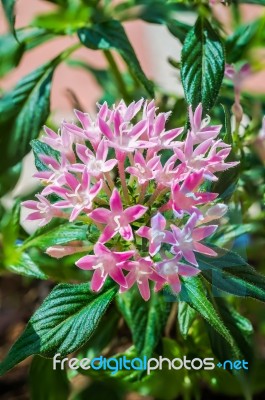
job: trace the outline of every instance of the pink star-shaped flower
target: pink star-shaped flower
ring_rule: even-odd
[[[174,225],[171,225],[172,233],[167,232],[167,243],[172,244],[171,250],[173,254],[181,254],[187,261],[196,266],[198,266],[198,264],[194,254],[194,252],[197,252],[211,256],[215,256],[218,254],[207,246],[199,242],[212,234],[213,234],[219,225],[211,225],[205,226],[195,227],[198,221],[198,215],[195,213],[191,215],[191,216],[185,225],[182,229]]]
[[[91,176],[98,178],[102,177],[103,173],[111,171],[117,163],[117,159],[113,159],[107,160],[108,152],[108,146],[106,141],[102,140],[99,144],[96,151],[92,152],[87,146],[80,144],[76,144],[76,151],[78,156],[83,163],[73,164],[71,170],[78,172],[83,172],[86,168]]]
[[[161,156],[155,156],[151,159],[148,161],[146,161],[142,154],[138,150],[135,154],[134,159],[134,165],[127,168],[126,171],[127,172],[132,175],[137,177],[138,179],[139,184],[141,185],[153,179],[156,173],[156,169],[159,163],[160,157]]]
[[[115,187],[110,198],[110,210],[106,208],[98,208],[92,211],[89,215],[91,219],[99,223],[106,224],[106,226],[101,235],[98,242],[104,243],[110,240],[114,236],[118,233],[126,240],[131,241],[133,237],[132,227],[131,229],[130,223],[140,218],[146,212],[148,208],[144,206],[140,205],[131,206],[124,210],[123,209],[121,198],[118,191]]]
[[[151,256],[154,256],[160,249],[162,242],[166,242],[166,235],[167,231],[165,231],[166,224],[166,220],[163,216],[163,215],[158,212],[156,215],[151,218],[151,227],[144,226],[139,228],[136,232],[138,236],[146,238],[149,240],[149,252]]]
[[[171,258],[165,258],[160,262],[156,263],[156,269],[159,274],[166,280],[172,288],[175,293],[179,293],[181,290],[181,282],[179,276],[189,277],[190,276],[194,276],[200,273],[200,270],[192,266],[180,262],[182,255],[178,253],[175,257]]]
[[[33,212],[29,214],[26,218],[26,220],[40,220],[39,225],[39,226],[43,226],[50,222],[55,216],[59,217],[61,213],[53,206],[47,198],[42,195],[38,194],[36,194],[36,196],[39,201],[30,200],[22,202],[21,205],[29,209],[34,210]]]
[[[191,105],[189,108],[189,117],[191,128],[191,133],[194,143],[195,144],[203,142],[206,140],[216,138],[217,136],[220,132],[222,125],[208,126],[210,122],[210,117],[208,116],[204,119],[202,119],[202,104],[200,103],[197,107],[193,114],[192,107]]]
[[[195,212],[196,214],[200,215],[201,213],[196,206],[208,202],[213,201],[218,195],[217,193],[195,192],[203,180],[203,169],[199,172],[195,172],[189,175],[182,184],[180,187],[179,183],[173,183],[171,191],[171,199],[168,204],[174,211],[178,217],[182,217],[184,214],[184,212],[191,214]]]
[[[122,287],[127,288],[127,284],[126,280],[122,271],[124,264],[129,258],[133,256],[134,251],[117,252],[109,250],[108,248],[101,243],[97,243],[94,247],[94,255],[88,255],[83,257],[76,262],[76,265],[80,268],[86,270],[95,270],[91,282],[91,289],[94,291],[99,291],[102,287],[108,275],[109,276]]]
[[[69,220],[71,222],[75,220],[82,211],[88,212],[92,209],[93,201],[101,189],[102,185],[102,181],[101,180],[93,186],[90,185],[90,177],[86,169],[82,174],[81,183],[77,178],[71,174],[66,172],[65,176],[66,182],[70,189],[66,188],[57,186],[51,186],[52,191],[60,196],[63,200],[55,202],[54,206],[58,208],[72,208],[72,211]]]
[[[146,257],[144,258],[140,257],[133,261],[129,261],[124,264],[123,269],[130,271],[126,276],[127,288],[121,287],[121,293],[129,289],[136,283],[139,289],[141,295],[146,302],[150,299],[150,293],[149,280],[154,281],[160,287],[165,283],[165,279],[160,276],[154,269],[154,264],[150,257]]]

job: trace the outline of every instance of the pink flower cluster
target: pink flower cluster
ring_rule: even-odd
[[[168,283],[175,292],[181,291],[181,276],[193,276],[200,272],[196,258],[196,252],[211,256],[217,255],[211,248],[203,244],[203,240],[215,232],[217,225],[210,224],[224,215],[226,211],[226,205],[217,203],[217,193],[206,192],[201,188],[204,181],[217,181],[217,173],[232,167],[238,163],[225,161],[230,151],[230,146],[217,138],[222,126],[209,126],[210,118],[202,119],[202,105],[198,106],[194,112],[189,108],[190,127],[184,140],[182,137],[184,128],[166,129],[166,123],[171,113],[158,113],[154,101],[149,102],[142,99],[127,106],[123,101],[110,109],[106,103],[99,105],[99,112],[93,120],[89,115],[79,111],[74,111],[80,125],[63,122],[58,133],[46,127],[42,141],[58,152],[58,158],[40,154],[39,157],[48,169],[34,174],[45,186],[41,194],[37,195],[37,201],[25,201],[23,205],[33,211],[28,215],[28,220],[38,220],[41,227],[55,217],[66,218],[71,222],[78,221],[94,225],[98,232],[98,239],[95,245],[90,247],[89,254],[79,259],[76,264],[79,268],[92,271],[91,289],[99,292],[108,276],[120,285],[120,292],[124,292],[137,284],[142,297],[147,301],[150,297],[150,281],[153,281],[153,287],[156,292]],[[47,249],[47,253],[55,257],[87,250],[71,243],[66,246],[55,246]]]

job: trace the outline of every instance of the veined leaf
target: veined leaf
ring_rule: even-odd
[[[119,318],[120,320],[120,315],[117,310],[113,308],[110,312],[105,314],[101,320],[99,324],[93,334],[83,348],[78,352],[78,356],[82,358],[87,358],[92,359],[101,355],[103,350],[108,346],[115,335],[117,331],[118,324]]]
[[[44,250],[51,246],[60,245],[73,241],[78,240],[87,240],[87,234],[88,228],[87,224],[77,223],[70,223],[66,223],[52,224],[52,226],[47,226],[39,228],[38,230],[23,243],[22,248],[24,250],[30,247],[35,246],[40,248]]]
[[[40,171],[44,171],[49,169],[48,166],[41,161],[38,156],[42,154],[50,156],[54,158],[58,161],[60,161],[60,153],[57,151],[51,148],[50,146],[43,142],[37,139],[35,139],[30,142],[34,155],[34,159],[36,168]]]
[[[178,323],[180,332],[184,338],[186,338],[188,334],[190,328],[196,316],[196,311],[191,307],[187,304],[189,303],[180,301],[178,304]]]
[[[151,357],[159,341],[170,311],[170,303],[166,302],[162,294],[154,294],[148,302],[144,301],[136,290],[131,290],[117,297],[119,307],[131,331],[133,342],[137,350],[139,356],[144,356]]]
[[[124,29],[120,22],[116,20],[113,20],[94,25],[91,27],[85,27],[78,30],[78,35],[82,44],[91,49],[110,50],[114,49],[120,54],[130,69],[135,75],[137,79],[141,82],[151,96],[154,97],[153,85],[146,77],[141,67],[137,57]]]
[[[200,254],[197,257],[198,263],[204,277],[212,284],[213,288],[217,288],[218,290],[213,291],[213,295],[218,297],[222,296],[219,290],[230,293],[234,295],[245,297],[251,297],[261,301],[265,302],[265,276],[260,274],[241,257],[233,251],[219,248],[215,246],[214,248],[218,255],[217,257],[206,257]]]
[[[39,68],[22,79],[12,91],[4,95],[0,100],[0,122],[1,134],[0,141],[4,155],[4,159],[1,165],[1,172],[20,161],[30,150],[30,140],[37,137],[42,126],[48,117],[50,109],[50,95],[51,83],[54,70],[58,62],[50,62]]]
[[[220,298],[215,298],[215,305],[220,315],[226,326],[229,330],[234,339],[236,344],[239,357],[241,357],[251,362],[253,355],[253,328],[251,323],[248,319],[244,317],[231,305],[223,298],[219,297]],[[217,336],[215,332],[209,324],[208,330],[212,348],[214,353],[218,358],[222,362],[228,359],[233,359],[235,351],[235,349],[227,346],[225,340],[219,335]]]
[[[90,291],[88,283],[81,284],[60,284],[55,287],[37,311],[33,315],[24,331],[12,347],[4,360],[0,363],[0,375],[2,375],[17,364],[29,356],[34,354],[38,354],[47,357],[52,357],[59,352],[62,357],[69,354],[81,347],[91,336],[117,291],[116,287],[105,285],[104,291],[100,293],[94,293]]]
[[[18,249],[14,249],[13,253],[14,261],[6,265],[6,269],[16,274],[32,278],[43,279],[48,279],[48,277],[31,258],[29,254],[22,252],[17,248]]]
[[[68,398],[70,391],[70,386],[67,378],[67,374],[66,369],[61,369],[59,368],[53,369],[53,361],[49,359],[43,357],[35,356],[31,363],[29,374],[29,380],[30,400],[64,400]]]
[[[217,312],[213,305],[207,297],[205,290],[201,281],[199,277],[191,277],[183,279],[182,288],[179,298],[180,301],[185,301],[193,308],[214,328],[226,341],[229,345],[233,346],[234,342],[233,338],[220,317]]]
[[[181,75],[185,96],[188,104],[192,105],[193,109],[201,102],[205,111],[209,111],[213,106],[217,98],[224,74],[225,61],[223,45],[219,37],[205,18],[199,17],[194,27],[188,33],[183,46],[182,53],[182,60]]]

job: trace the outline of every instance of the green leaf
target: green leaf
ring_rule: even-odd
[[[226,342],[232,346],[234,345],[234,341],[230,333],[224,324],[222,320],[213,305],[207,297],[204,287],[199,277],[192,277],[183,279],[182,288],[179,298],[180,301],[185,301],[195,310],[226,340]]]
[[[21,173],[22,168],[22,164],[20,161],[19,163],[8,169],[4,172],[5,173],[0,174],[0,197],[12,190],[14,188],[18,181]]]
[[[255,20],[252,24],[242,25],[226,39],[225,45],[226,51],[226,61],[229,63],[234,63],[245,58],[247,48],[250,48],[253,40],[256,36],[260,26],[260,21]]]
[[[120,54],[130,69],[135,75],[137,79],[141,82],[149,94],[154,97],[153,85],[146,77],[141,67],[137,57],[123,27],[119,21],[113,20],[93,25],[91,28],[85,27],[78,30],[78,35],[82,44],[91,49],[110,50],[114,49]]]
[[[17,42],[12,34],[0,35],[0,57],[1,61],[0,66],[0,78],[9,72],[18,65],[25,51],[32,49],[50,39],[54,37],[54,35],[47,31],[42,29],[32,28],[22,29],[16,30]]]
[[[251,4],[255,4],[265,6],[265,0],[236,0],[240,3]]]
[[[206,257],[200,254],[197,257],[198,263],[204,277],[210,282],[213,287],[219,289],[217,290],[213,290],[213,295],[219,297],[222,295],[219,290],[235,295],[243,297],[251,297],[261,301],[265,302],[265,276],[260,274],[241,257],[233,251],[213,246],[214,250],[218,253],[218,257]]]
[[[1,35],[0,38],[0,57],[1,61],[0,66],[0,77],[4,76],[4,75],[10,71],[18,65],[23,54],[25,47],[24,43],[19,43],[15,40],[13,35],[9,34],[5,34],[7,35]]]
[[[52,357],[59,352],[62,357],[69,354],[81,347],[87,341],[94,331],[103,315],[117,292],[117,288],[106,284],[102,293],[94,293],[90,291],[88,282],[81,284],[60,284],[56,286],[31,318],[25,330],[12,347],[4,360],[0,363],[0,375],[2,375],[26,358],[31,355],[38,354],[47,357]]]
[[[6,269],[16,274],[32,278],[43,279],[47,279],[48,277],[31,258],[29,254],[22,252],[21,252],[19,248],[15,248],[12,255],[13,259],[10,263],[6,263]]]
[[[2,236],[1,240],[2,240],[4,254],[8,254],[9,250],[9,247],[12,247],[11,254],[13,251],[13,246],[18,236],[20,221],[20,204],[19,200],[17,201],[16,201],[12,208],[12,209],[5,213],[3,219],[1,220],[0,227],[1,232]]]
[[[144,356],[151,357],[160,339],[168,317],[170,310],[170,303],[166,302],[162,294],[154,294],[149,301],[145,302],[141,297],[138,290],[131,290],[117,297],[119,307],[130,329],[135,347],[138,353],[139,357]]]
[[[11,92],[4,95],[0,100],[0,124],[1,132],[0,143],[4,154],[4,158],[0,168],[1,172],[20,161],[30,150],[30,140],[37,137],[42,126],[48,117],[50,110],[50,96],[51,82],[54,70],[58,62],[51,62],[42,66],[22,79]]]
[[[64,34],[71,35],[76,32],[79,28],[83,27],[90,19],[92,11],[90,7],[84,6],[83,8],[80,4],[79,7],[70,8],[62,8],[55,12],[38,15],[31,23],[32,25],[36,27],[45,29],[56,34]]]
[[[40,228],[31,236],[23,243],[22,248],[24,250],[34,246],[44,250],[51,246],[60,245],[76,240],[81,241],[87,240],[88,225],[80,223],[61,223],[51,224]]]
[[[39,154],[46,155],[47,155],[54,158],[58,161],[60,161],[60,153],[57,151],[53,149],[48,145],[44,143],[37,139],[35,139],[30,142],[34,155],[34,157],[35,165],[38,171],[44,171],[49,169],[47,165],[42,162],[39,158]]]
[[[240,354],[238,355],[250,363],[253,357],[253,328],[251,322],[247,318],[243,317],[240,313],[236,311],[234,307],[227,302],[224,298],[219,297],[214,300],[216,307],[223,321],[233,337]],[[212,349],[214,353],[218,358],[222,362],[228,359],[233,359],[235,354],[235,349],[227,346],[225,340],[219,335],[217,335],[210,325],[208,329],[211,345]]]
[[[52,360],[37,356],[35,356],[31,363],[29,374],[29,380],[30,400],[63,400],[68,399],[70,392],[70,387],[69,383],[67,379],[67,374],[65,369],[53,369],[53,362]]]
[[[178,39],[179,39],[182,44],[184,43],[187,35],[191,28],[191,26],[179,21],[174,19],[170,19],[167,23],[167,27],[170,33]]]
[[[224,74],[225,61],[223,45],[219,37],[205,18],[199,17],[194,27],[189,32],[184,43],[182,50],[182,62],[181,75],[185,96],[188,104],[192,105],[193,109],[201,102],[205,112],[210,110],[213,106],[217,98]]]
[[[0,0],[2,1],[2,5],[7,19],[10,27],[12,31],[14,34],[15,36],[15,8],[16,0]]]
[[[120,317],[119,313],[113,308],[109,313],[105,314],[91,337],[85,345],[78,354],[79,357],[92,359],[100,355],[104,349],[108,346],[115,335],[118,326],[118,322]]]
[[[178,304],[178,320],[179,328],[180,332],[185,339],[187,338],[189,330],[192,325],[192,324],[195,319],[196,315],[196,311],[185,302],[180,301]]]

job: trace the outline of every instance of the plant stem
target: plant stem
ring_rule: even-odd
[[[121,73],[117,65],[115,60],[110,51],[106,50],[105,49],[104,54],[110,67],[111,71],[113,74],[116,80],[119,91],[125,101],[129,101],[129,96],[127,92],[126,86]]]
[[[164,194],[170,189],[167,188],[163,188],[165,189],[161,190],[161,186],[159,185],[158,185],[154,192],[146,204],[147,206],[151,206],[157,198]]]
[[[105,172],[105,174],[104,174],[106,178],[108,185],[112,191],[114,189],[115,185],[112,178],[110,173],[109,172]]]
[[[82,47],[82,45],[81,43],[77,43],[72,46],[68,48],[60,54],[57,58],[58,63],[59,63],[67,59],[73,52]]]
[[[110,197],[112,193],[107,183],[105,182],[107,181],[103,181],[103,188],[108,197]]]
[[[146,182],[140,186],[140,191],[138,201],[138,203],[142,204],[144,201],[144,200],[146,193],[147,185],[148,187],[148,182]]]
[[[122,161],[118,161],[118,167],[120,178],[122,188],[125,200],[128,205],[130,201],[129,196],[129,195],[127,187],[125,173],[124,166],[124,162]]]

